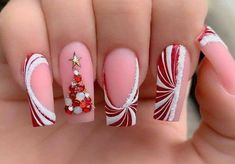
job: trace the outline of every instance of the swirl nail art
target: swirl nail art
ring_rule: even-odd
[[[223,41],[216,33],[211,27],[207,26],[206,26],[204,30],[198,38],[198,42],[200,42],[200,44],[202,47],[208,44],[209,43],[214,42],[218,42],[222,44],[223,44],[223,46],[227,48],[227,46]]]
[[[126,99],[125,103],[120,107],[115,106],[113,103],[106,86],[107,86],[106,81],[107,80],[103,80],[105,81],[104,87],[105,101],[105,103],[106,121],[107,125],[111,126],[122,127],[132,126],[136,124],[136,120],[137,104],[139,92],[138,88],[139,78],[139,69],[138,60],[135,58],[130,58],[135,60],[135,68],[129,68],[131,69],[135,69],[134,82],[131,91],[129,95]],[[110,60],[112,63],[115,62],[114,57],[115,59],[114,55]],[[105,79],[107,78],[105,74]],[[126,80],[125,78],[122,80]]]
[[[25,82],[28,94],[29,103],[32,117],[33,126],[37,127],[38,126],[42,126],[51,125],[55,123],[56,118],[53,107],[53,101],[51,81],[50,73],[47,60],[46,59],[43,55],[39,54],[33,54],[29,56],[28,56],[25,61],[24,68]],[[49,100],[44,101],[42,97],[48,97]],[[47,88],[42,88],[45,86],[50,86]]]
[[[181,91],[184,69],[185,64],[186,50],[183,46],[179,45],[171,45],[166,48],[162,53],[159,60],[157,68],[157,73],[156,94],[154,116],[155,119],[169,121],[177,120],[176,115],[176,111],[179,99],[179,96]]]

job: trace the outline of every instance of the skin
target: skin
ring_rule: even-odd
[[[0,163],[105,163],[162,163],[166,164],[179,163],[193,163],[197,164],[204,163],[235,163],[235,134],[234,129],[235,107],[235,96],[225,90],[210,63],[205,58],[200,65],[198,72],[198,81],[196,91],[202,117],[201,123],[191,139],[187,139],[186,134],[187,125],[186,120],[186,107],[184,107],[180,122],[170,123],[158,121],[152,119],[154,99],[155,63],[162,49],[172,43],[184,44],[190,52],[191,68],[191,75],[195,71],[198,59],[199,50],[195,40],[198,34],[202,31],[207,11],[207,6],[204,0],[189,1],[185,0],[145,0],[136,0],[132,3],[126,0],[115,1],[111,0],[78,1],[74,0],[69,1],[55,0],[48,1],[26,0],[12,0],[0,14],[0,54],[5,54],[0,56],[0,107]],[[102,66],[105,55],[114,47],[128,47],[136,51],[140,64],[140,71],[141,91],[137,116],[138,122],[136,126],[131,128],[119,128],[109,127],[105,125],[103,96],[102,91]],[[66,119],[63,108],[63,98],[60,86],[59,68],[57,64],[58,60],[58,54],[64,45],[76,39],[86,44],[90,51],[94,67],[95,77],[99,83],[95,83],[96,118],[94,122],[81,124],[69,124]],[[55,126],[44,128],[33,128],[31,125],[21,69],[25,54],[38,51],[45,54],[49,59],[55,81],[54,87],[55,103],[57,122]],[[122,26],[113,30],[119,20]],[[20,17],[18,13],[27,15],[27,17]],[[73,19],[69,19],[70,15]],[[92,9],[93,4],[94,14]]]

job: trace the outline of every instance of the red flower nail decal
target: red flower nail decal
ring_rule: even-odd
[[[85,113],[90,112],[93,108],[92,100],[91,100],[90,96],[85,87],[84,83],[83,83],[81,74],[79,70],[80,66],[80,62],[78,62],[82,59],[79,57],[74,53],[73,56],[73,58],[69,60],[72,62],[73,76],[73,78],[69,87],[69,93],[68,97],[65,98],[65,112],[68,114],[79,114],[83,112]]]

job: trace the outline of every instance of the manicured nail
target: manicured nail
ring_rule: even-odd
[[[227,46],[211,27],[207,26],[206,26],[204,30],[199,36],[197,39],[198,43],[199,41],[200,48],[213,67],[219,78],[223,84],[226,89],[230,92],[231,92],[235,93],[235,87],[234,83],[235,79],[235,63],[233,58]]]
[[[55,123],[56,117],[54,111],[53,91],[52,86],[52,79],[50,71],[47,60],[46,59],[43,55],[39,54],[33,54],[29,56],[28,56],[25,61],[24,68],[25,84],[27,89],[29,102],[32,118],[32,122],[34,127],[51,125]]]
[[[157,69],[156,95],[155,104],[154,118],[158,120],[171,121],[177,121],[179,120],[185,96],[188,78],[189,76],[189,56],[187,51],[185,47],[181,45],[171,45],[165,48],[160,57],[158,62]]]
[[[138,60],[135,54],[131,50],[123,48],[118,48],[120,49],[116,49],[109,54],[107,56],[105,60],[104,67],[104,85],[105,101],[106,119],[107,125],[112,126],[120,127],[121,126],[132,126],[136,124],[136,116],[138,96],[139,71],[139,67]]]
[[[64,96],[65,102],[65,111],[69,117],[69,121],[74,122],[88,122],[94,120],[94,97],[93,74],[93,69],[90,54],[86,46],[78,42],[74,42],[64,47],[61,53],[60,58],[60,71],[61,77]]]

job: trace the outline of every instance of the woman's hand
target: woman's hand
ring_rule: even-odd
[[[235,111],[234,94],[232,85],[235,81],[231,74],[235,67],[229,56],[221,55],[221,60],[214,60],[209,56],[211,52],[206,50],[209,57],[202,62],[199,68],[198,75],[197,94],[202,116],[201,125],[191,139],[187,140],[186,133],[187,126],[186,119],[186,105],[182,105],[185,100],[185,94],[190,79],[196,68],[199,56],[199,43],[195,40],[203,30],[207,10],[207,6],[204,0],[189,1],[185,0],[131,0],[83,0],[79,1],[75,0],[66,1],[60,0],[11,0],[0,14],[0,42],[1,54],[0,59],[1,63],[0,67],[0,134],[0,163],[136,163],[197,163],[235,163],[235,136],[234,129]],[[127,54],[122,61],[129,60],[128,55],[130,51],[138,58],[140,92],[137,116],[137,126],[124,128],[109,127],[105,125],[105,116],[103,92],[100,86],[104,86],[103,67],[117,63],[109,56],[109,65],[105,61],[105,57],[116,48],[125,48],[129,50],[120,49]],[[76,117],[65,117],[63,95],[60,86],[64,84],[64,75],[60,73],[61,66],[60,55],[68,51],[63,47],[75,41],[83,43],[89,51],[92,64],[90,71],[95,75],[84,78],[89,85],[88,90],[92,92],[92,78],[99,82],[94,85],[95,109],[95,122],[71,124],[70,121],[87,122],[93,119],[93,113],[83,114]],[[24,76],[21,72],[27,53],[43,53],[49,62],[50,68],[53,73],[54,85],[55,112],[57,117],[55,125],[43,128],[33,128],[30,123],[28,104],[25,88]],[[155,94],[155,82],[160,75],[161,69],[156,67],[161,64],[161,52],[173,43],[180,52],[187,51],[186,56],[181,86],[176,109],[176,115],[161,117],[157,114],[159,109],[155,109],[155,118],[169,120],[173,119],[177,120],[182,110],[179,122],[158,121],[153,119]],[[111,91],[109,96],[121,96],[112,99],[114,104],[122,104],[124,90],[120,86],[127,84],[128,65],[119,68],[123,73],[124,78],[120,75],[114,76],[118,86],[114,89],[112,84],[107,84]],[[42,78],[40,82],[36,80],[35,84],[41,84],[47,79]],[[116,71],[111,66],[106,69]],[[227,76],[223,72],[232,72]],[[81,69],[88,66],[82,64]],[[119,84],[118,79],[124,82]],[[225,67],[228,62],[230,67]],[[108,83],[114,83],[111,79]]]

